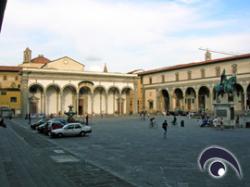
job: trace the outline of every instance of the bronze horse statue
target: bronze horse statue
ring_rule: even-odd
[[[223,97],[224,94],[226,93],[230,95],[234,93],[233,92],[235,89],[236,84],[237,80],[235,75],[231,76],[228,80],[225,73],[225,69],[224,69],[222,74],[221,77],[220,83],[216,84],[214,88],[215,88],[216,94],[216,98],[221,95]]]

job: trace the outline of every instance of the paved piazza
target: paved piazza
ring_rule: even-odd
[[[199,128],[197,119],[187,119],[186,117],[178,117],[178,122],[183,118],[185,121],[185,128],[170,126],[166,140],[163,136],[163,131],[160,125],[165,117],[156,117],[158,128],[149,128],[149,122],[140,120],[139,117],[131,117],[95,119],[91,122],[93,133],[87,137],[79,137],[59,138],[51,139],[46,136],[36,134],[37,132],[30,130],[23,120],[15,120],[14,126],[18,124],[26,131],[37,137],[42,141],[46,141],[48,145],[53,144],[57,152],[63,151],[68,152],[74,156],[66,158],[61,157],[57,158],[53,157],[52,160],[58,160],[58,162],[62,162],[73,157],[72,163],[80,160],[90,164],[121,179],[121,180],[133,185],[143,187],[148,187],[152,186],[157,187],[165,186],[182,187],[204,186],[208,187],[215,186],[213,187],[223,186],[227,187],[244,186],[249,186],[250,182],[250,138],[250,129],[226,129],[222,131],[210,128]],[[227,175],[221,179],[212,179],[207,172],[200,172],[197,163],[197,159],[201,151],[211,145],[217,145],[222,146],[233,152],[240,162],[244,176],[242,180],[238,179],[233,169],[228,165]],[[121,186],[115,184],[105,186]],[[168,123],[172,118],[168,117]]]

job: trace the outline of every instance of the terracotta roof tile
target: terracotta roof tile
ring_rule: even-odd
[[[21,69],[21,67],[15,66],[0,66],[0,72],[19,72]]]
[[[144,75],[148,74],[161,72],[166,71],[176,70],[186,68],[197,66],[208,64],[220,63],[221,62],[237,60],[248,58],[250,58],[250,53],[246,53],[248,54],[239,55],[228,57],[215,59],[204,61],[196,62],[185,64],[181,64],[173,66],[164,67],[150,70],[139,73],[139,75]]]
[[[49,59],[41,55],[40,55],[37,57],[32,59],[31,61],[32,63],[45,64],[49,63],[51,61]]]

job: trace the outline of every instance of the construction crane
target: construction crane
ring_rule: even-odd
[[[216,53],[220,54],[233,56],[237,55],[241,55],[238,53],[233,53],[229,52],[217,51],[206,48],[201,48],[200,46],[199,50],[207,51],[212,53]]]

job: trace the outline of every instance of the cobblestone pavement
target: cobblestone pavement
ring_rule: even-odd
[[[62,149],[77,158],[82,162],[91,163],[93,167],[112,174],[137,186],[146,187],[152,186],[157,187],[171,186],[172,187],[214,187],[226,186],[224,187],[246,186],[250,186],[250,137],[250,129],[240,128],[242,129],[226,129],[222,131],[211,128],[199,128],[197,120],[184,117],[178,117],[178,123],[181,119],[185,119],[185,128],[170,126],[168,130],[167,138],[163,138],[163,131],[160,126],[164,119],[163,117],[156,117],[158,128],[149,128],[149,121],[143,121],[136,117],[124,117],[122,118],[116,118],[94,119],[92,123],[93,133],[86,137],[79,137],[59,138],[51,139],[46,136],[39,135],[35,132],[29,129],[28,125],[22,120],[15,120],[15,122],[25,129],[27,134],[31,134],[30,137],[39,137],[38,142],[33,143],[37,150],[40,146],[40,142],[48,142],[41,144],[45,145],[43,150]],[[239,180],[233,169],[229,166],[226,176],[221,179],[212,179],[207,172],[201,172],[197,165],[197,159],[201,151],[205,148],[212,145],[218,145],[226,148],[233,152],[240,162],[244,175],[243,179]],[[61,169],[60,172],[68,174],[69,182],[74,181],[66,170]],[[166,118],[170,124],[171,117]],[[74,166],[67,164],[67,166],[74,167]],[[64,164],[59,164],[60,168]],[[52,149],[48,146],[54,146]],[[116,184],[113,186],[121,186]]]
[[[102,169],[88,162],[65,150],[61,147],[48,140],[48,138],[37,134],[37,133],[27,128],[26,122],[19,120],[14,120],[10,121],[6,121],[7,125],[7,128],[0,128],[0,177],[1,187],[34,187],[38,186],[45,187],[53,187],[57,186],[64,187],[74,186],[95,187],[107,187],[114,186],[131,187],[132,185]]]

